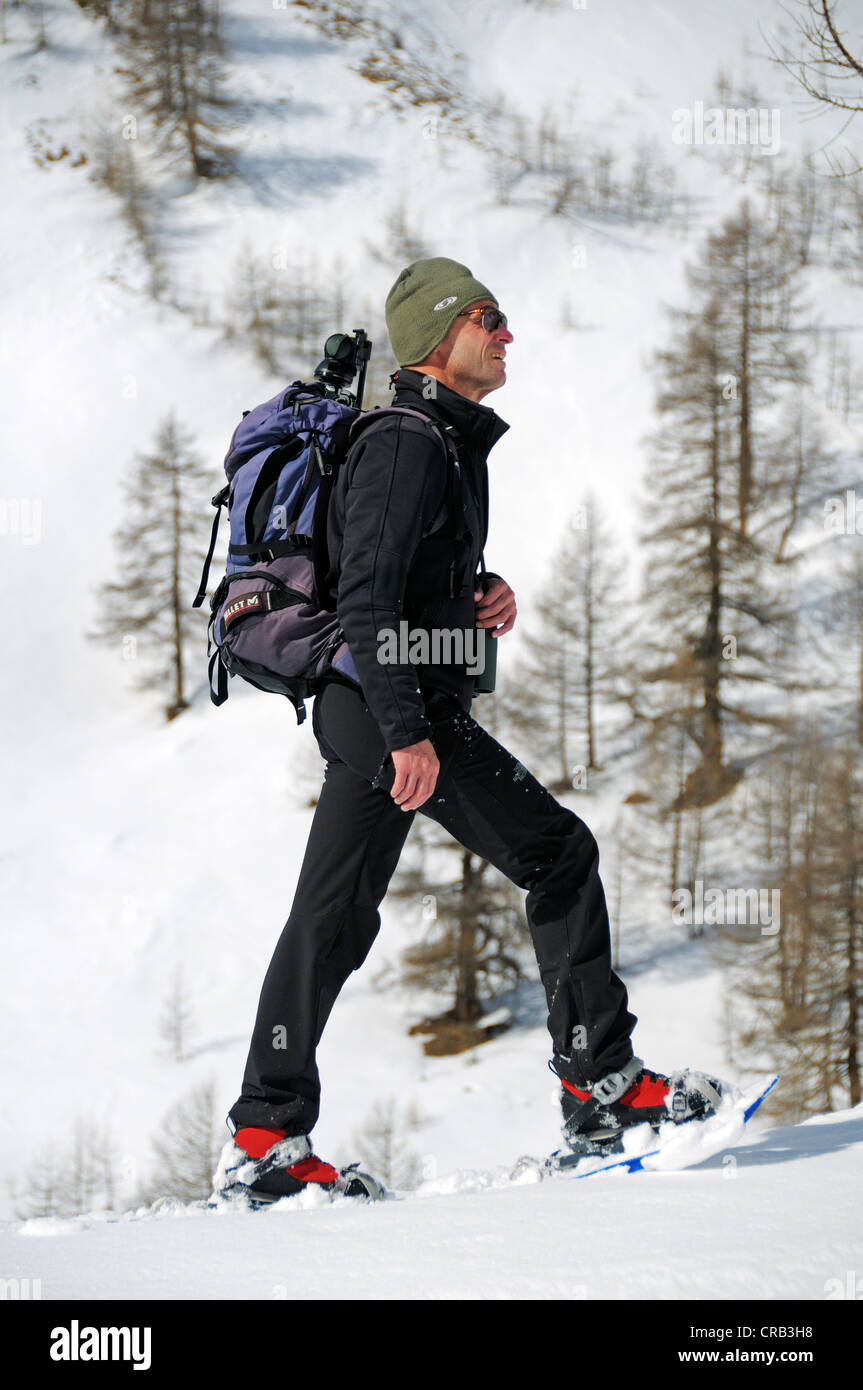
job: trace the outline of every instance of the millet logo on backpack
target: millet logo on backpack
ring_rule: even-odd
[[[223,623],[226,629],[233,619],[247,612],[258,610],[265,606],[266,595],[262,593],[256,593],[243,596],[237,600],[225,606],[223,613]]]
[[[451,295],[443,299],[433,306],[433,313],[444,309],[453,303],[457,301],[458,295]]]

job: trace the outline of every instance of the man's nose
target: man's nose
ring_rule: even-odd
[[[498,331],[496,332],[495,337],[499,340],[505,343],[509,343],[514,340],[514,336],[510,329],[499,325]]]

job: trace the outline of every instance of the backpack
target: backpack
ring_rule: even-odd
[[[334,335],[367,349],[355,397],[345,389],[344,367],[335,383],[326,376],[330,338],[314,382],[298,382],[244,415],[233,434],[225,460],[228,483],[211,501],[217,510],[194,608],[203,604],[223,506],[227,507],[231,529],[226,572],[211,599],[208,629],[208,667],[211,701],[218,706],[228,699],[228,677],[238,675],[256,688],[285,696],[294,704],[298,725],[306,718],[305,699],[317,693],[326,674],[334,674],[361,684],[337,616],[335,596],[327,592],[326,520],[330,497],[340,467],[357,435],[372,422],[392,414],[416,416],[436,431],[450,465],[444,503],[451,518],[458,459],[451,433],[428,416],[408,407],[387,407],[361,413],[363,376],[371,347],[360,329],[353,340]],[[436,529],[437,516],[426,531]]]

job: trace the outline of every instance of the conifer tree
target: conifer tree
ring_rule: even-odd
[[[285,379],[298,376],[309,380],[322,351],[326,336],[343,328],[344,307],[342,291],[338,278],[323,292],[318,285],[316,267],[299,258],[291,258],[284,247],[267,257],[257,255],[247,244],[237,259],[226,299],[225,335],[228,339],[246,339],[260,364],[269,372]]]
[[[43,1147],[28,1167],[25,1188],[14,1182],[9,1186],[18,1219],[53,1216],[68,1218],[94,1209],[112,1210],[115,1198],[117,1157],[115,1141],[107,1124],[101,1125],[90,1116],[78,1116],[75,1120],[71,1142],[64,1143],[55,1137],[47,1147]]]
[[[409,1106],[402,1108],[391,1098],[375,1103],[362,1126],[354,1135],[351,1148],[352,1161],[359,1160],[368,1167],[389,1191],[416,1188],[422,1176],[422,1160],[410,1143],[409,1134],[419,1126],[415,1107]]]
[[[548,775],[550,791],[562,791],[572,787],[575,768],[597,769],[600,764],[600,730],[603,714],[622,699],[621,675],[627,654],[624,634],[623,563],[617,558],[601,511],[591,494],[587,496],[568,522],[547,572],[532,624],[528,623],[523,641],[524,657],[518,665],[515,690],[526,692],[523,700],[506,699],[507,713],[515,728],[530,739],[531,754]]]
[[[209,1081],[203,1085],[192,1088],[163,1118],[152,1144],[157,1163],[156,1172],[152,1184],[141,1191],[138,1199],[148,1203],[167,1196],[183,1202],[204,1200],[211,1194],[213,1177],[217,1168],[223,1143],[216,1108],[214,1083]]]
[[[152,453],[136,455],[137,463],[126,486],[126,518],[115,534],[119,579],[101,586],[98,626],[90,637],[111,645],[122,644],[123,655],[139,671],[138,688],[160,690],[166,697],[165,717],[172,719],[188,706],[186,674],[190,644],[196,643],[195,659],[204,666],[204,634],[202,613],[190,607],[206,551],[209,523],[205,503],[214,490],[212,475],[192,449],[190,436],[179,427],[172,413],[159,425]]]
[[[228,101],[218,0],[126,0],[119,13],[114,15],[126,64],[120,69],[136,107],[153,121],[167,150],[181,149],[196,178],[211,178],[225,173],[228,152],[218,138],[224,127]]]
[[[445,994],[452,1002],[445,1016],[457,1024],[474,1025],[485,1011],[485,1006],[498,992],[516,985],[522,977],[523,951],[529,941],[520,892],[502,875],[457,842],[425,830],[422,858],[418,864],[400,869],[393,885],[394,895],[415,906],[421,925],[420,938],[404,951],[402,978],[407,985]],[[447,877],[444,865],[456,857],[460,868],[456,877]],[[443,858],[436,853],[433,869],[425,851],[445,851]]]
[[[803,414],[798,398],[808,381],[799,339],[803,330],[798,281],[799,263],[780,234],[760,227],[747,202],[707,243],[704,253],[687,277],[695,298],[694,308],[674,311],[672,345],[656,355],[662,379],[656,405],[662,422],[654,437],[648,480],[645,607],[649,629],[639,654],[639,713],[655,726],[665,721],[676,699],[682,706],[679,718],[699,755],[686,792],[690,800],[708,804],[733,786],[740,772],[725,761],[729,733],[775,722],[768,697],[770,684],[781,685],[773,637],[793,607],[771,568],[775,560],[786,560],[790,533],[816,507],[826,459],[815,425]],[[790,407],[777,424],[777,401]]]
[[[179,962],[175,967],[163,1001],[159,1022],[159,1031],[167,1055],[177,1062],[184,1062],[188,1057],[189,1041],[193,1017],[189,994],[185,976]]]
[[[797,727],[788,746],[762,769],[754,805],[748,817],[749,841],[759,849],[764,879],[780,893],[780,920],[767,932],[745,943],[729,942],[731,1041],[738,1059],[757,1071],[767,1063],[783,1074],[783,1087],[777,1101],[787,1118],[797,1120],[823,1111],[857,1105],[863,1097],[861,1077],[863,938],[863,782],[858,761],[841,741],[832,741],[815,728]]]

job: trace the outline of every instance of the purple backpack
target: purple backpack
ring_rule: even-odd
[[[228,483],[212,500],[217,510],[195,607],[203,603],[222,507],[227,505],[231,531],[226,572],[212,597],[208,637],[210,692],[213,704],[222,705],[228,697],[228,676],[238,675],[257,688],[286,696],[294,704],[299,724],[305,719],[305,699],[315,694],[324,675],[331,670],[359,684],[359,678],[336,614],[336,596],[326,592],[326,514],[337,471],[359,429],[390,413],[415,415],[433,427],[457,470],[453,443],[427,415],[405,408],[378,409],[362,414],[357,406],[333,397],[319,380],[312,383],[296,382],[272,399],[244,414],[233,435],[225,461]]]

